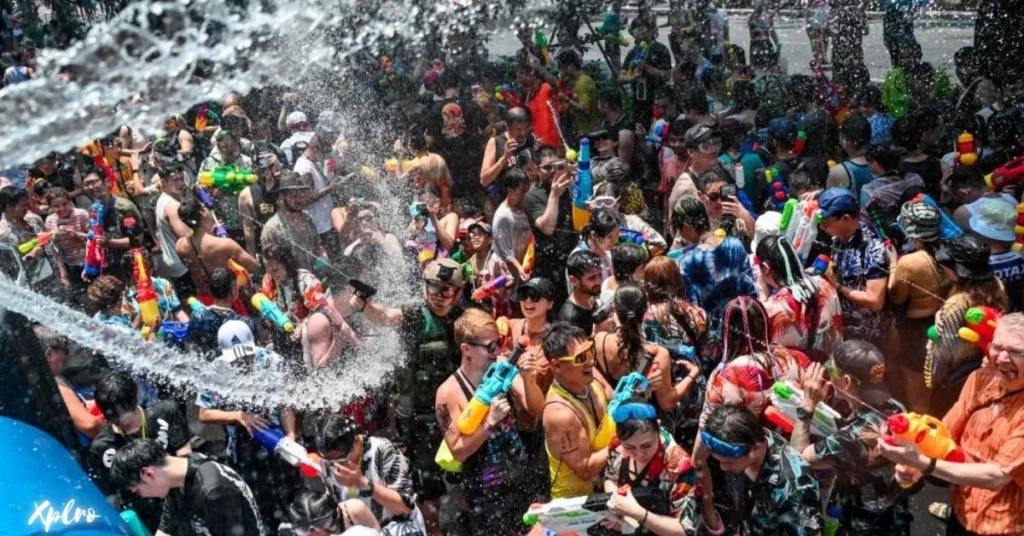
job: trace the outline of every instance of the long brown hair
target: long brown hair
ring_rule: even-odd
[[[970,303],[977,305],[985,305],[996,308],[1003,312],[1009,311],[1010,306],[1008,296],[1005,288],[1002,282],[994,276],[987,279],[978,281],[962,279],[954,284],[949,295],[952,296],[961,293],[968,295]]]
[[[699,350],[700,334],[697,327],[692,325],[686,313],[687,300],[684,293],[685,285],[678,264],[667,256],[657,256],[647,263],[644,274],[644,283],[650,309],[659,324],[663,326],[669,326],[672,320],[685,331],[687,335],[695,344],[695,349]],[[668,307],[657,307],[662,304],[668,304]]]

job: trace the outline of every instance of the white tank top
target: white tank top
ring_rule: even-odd
[[[162,192],[157,201],[155,210],[156,214],[156,222],[158,231],[157,236],[161,249],[162,261],[166,267],[167,273],[171,278],[177,278],[183,276],[188,270],[177,254],[175,248],[177,238],[165,214],[167,206],[173,199],[171,196]]]

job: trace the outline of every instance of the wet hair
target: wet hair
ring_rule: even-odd
[[[556,59],[559,67],[562,68],[569,65],[573,66],[578,70],[582,68],[582,59],[576,51],[570,49],[566,49],[559,53]]]
[[[922,107],[913,110],[906,116],[895,121],[892,127],[892,136],[894,145],[908,152],[913,152],[920,148],[923,135],[928,131],[937,127],[940,119],[935,111],[927,107]]]
[[[955,166],[950,179],[951,189],[955,190],[967,186],[974,188],[987,188],[983,174],[976,166]]]
[[[182,201],[178,208],[178,216],[191,230],[196,230],[200,223],[203,206],[198,199],[192,196],[186,196]]]
[[[215,299],[226,299],[230,297],[234,291],[237,285],[237,279],[234,273],[223,267],[218,267],[210,272],[208,285],[210,293]]]
[[[710,222],[706,208],[701,200],[695,196],[687,195],[679,199],[672,212],[672,224],[675,229],[680,229],[685,224],[689,224],[699,233],[704,233],[710,229]]]
[[[505,119],[507,123],[520,122],[531,122],[531,116],[528,110],[522,107],[513,107],[506,112]]]
[[[113,422],[120,413],[134,409],[138,404],[138,386],[128,373],[117,371],[112,371],[100,379],[97,383],[94,390],[94,398],[95,402],[108,422]]]
[[[455,70],[451,69],[446,69],[441,74],[437,87],[442,90],[461,87],[461,81],[459,76]]]
[[[725,442],[749,448],[765,441],[765,432],[758,418],[748,409],[742,406],[722,405],[711,409],[703,426],[703,430],[715,437]]]
[[[318,422],[315,441],[317,449],[321,454],[332,451],[339,451],[347,454],[351,451],[357,436],[365,436],[366,433],[350,416],[338,413],[329,413]]]
[[[709,67],[703,71],[700,78],[702,84],[705,88],[709,88],[717,84],[724,84],[726,80],[725,71],[720,67]]]
[[[800,106],[806,106],[816,101],[818,97],[818,88],[816,83],[811,76],[804,74],[795,74],[790,76],[787,84],[791,102]]]
[[[776,282],[781,286],[790,289],[792,295],[801,304],[806,306],[812,303],[816,303],[820,290],[812,278],[807,275],[796,251],[788,239],[783,236],[767,236],[758,242],[755,253],[758,258],[769,266]]]
[[[870,342],[860,339],[843,341],[834,351],[832,357],[834,363],[842,372],[855,378],[860,383],[882,386],[885,373],[885,359],[880,349]]]
[[[723,167],[719,165],[700,174],[697,178],[697,186],[701,193],[707,193],[708,188],[713,184],[723,183],[726,184],[734,184],[733,178]]]
[[[740,81],[733,85],[733,94],[732,94],[734,109],[739,111],[746,110],[757,110],[758,106],[758,100],[753,83],[748,81]]]
[[[867,119],[861,116],[851,116],[843,122],[840,128],[840,135],[854,145],[858,150],[862,150],[869,145],[871,139],[872,131],[870,124]]]
[[[315,491],[310,489],[301,489],[295,496],[289,508],[289,516],[294,526],[299,527],[309,527],[324,528],[341,526],[338,510],[338,504],[329,493]]]
[[[0,211],[3,211],[18,204],[21,200],[26,198],[27,194],[24,190],[16,188],[12,186],[6,186],[0,189]]]
[[[529,183],[529,178],[521,167],[513,167],[503,170],[499,178],[499,182],[506,191],[518,188]]]
[[[820,111],[806,113],[799,126],[806,133],[806,141],[803,154],[803,158],[815,157],[826,158],[830,157],[837,138],[835,125],[831,117],[826,112]]]
[[[866,152],[865,156],[868,162],[876,162],[887,173],[894,172],[898,172],[900,162],[902,158],[902,153],[898,150],[890,146],[879,145],[875,146],[870,146]]]
[[[121,303],[125,287],[125,283],[116,277],[111,275],[101,275],[90,284],[87,290],[87,297],[93,306],[102,311],[107,309],[117,304]]]
[[[634,271],[638,268],[646,263],[648,259],[647,251],[639,245],[631,243],[625,243],[617,246],[612,252],[613,275],[619,283],[629,281]]]
[[[684,282],[677,263],[667,256],[659,256],[650,260],[645,269],[644,284],[650,303],[661,303],[669,301],[679,296],[684,288]]]
[[[168,455],[162,445],[155,439],[134,439],[116,451],[110,469],[110,482],[118,488],[127,489],[139,484],[141,480],[141,472],[143,468],[155,466],[161,467],[166,465]]]
[[[827,159],[819,157],[806,157],[802,159],[797,171],[804,171],[808,173],[811,179],[813,185],[817,188],[824,188],[830,171],[830,167]]]
[[[52,186],[46,190],[45,200],[48,205],[52,205],[53,201],[60,198],[64,198],[70,201],[71,199],[67,190],[62,187],[58,186]]]
[[[602,208],[593,211],[589,222],[584,228],[581,233],[584,240],[589,239],[592,233],[598,238],[603,238],[607,236],[620,226],[620,222],[618,217],[615,212],[610,209]]]
[[[622,362],[627,363],[631,371],[636,369],[645,351],[644,340],[643,322],[648,304],[645,291],[637,282],[627,281],[620,284],[613,295],[613,307],[621,323],[616,331],[619,340],[617,358]]]
[[[583,340],[588,338],[587,334],[580,328],[574,324],[566,322],[556,322],[550,326],[543,340],[542,347],[545,356],[550,360],[568,354],[573,343]]]
[[[579,250],[570,254],[567,260],[567,272],[570,277],[582,278],[587,271],[594,269],[600,269],[601,265],[601,259],[599,255],[589,250]]]
[[[692,87],[685,91],[680,102],[684,112],[695,112],[701,115],[708,114],[710,110],[706,92],[702,87]],[[671,126],[672,131],[685,132],[685,129],[677,131],[675,126]]]
[[[620,423],[616,423],[616,434],[619,440],[628,440],[638,434],[646,432],[654,432],[657,436],[660,432],[660,429],[657,417],[650,419],[643,419],[632,417]],[[645,398],[637,397],[633,397],[624,402],[627,404],[650,404],[650,401]]]
[[[877,110],[882,111],[884,108],[882,92],[880,88],[871,85],[867,85],[859,90],[856,95],[856,101],[863,105],[869,106]]]
[[[973,46],[964,46],[957,50],[954,55],[954,62],[957,67],[963,65],[965,66],[976,67],[978,59],[976,52]],[[963,81],[963,83],[967,83],[969,81]]]
[[[797,193],[798,192],[803,193],[821,188],[821,186],[815,182],[810,173],[806,170],[801,168],[794,171],[787,178],[791,192]]]
[[[598,102],[605,104],[614,110],[619,111],[623,110],[623,97],[620,90],[613,88],[607,88],[600,91],[598,95]]]
[[[771,370],[770,364],[767,363],[770,337],[767,315],[763,305],[757,299],[747,296],[741,296],[731,300],[726,304],[723,315],[723,356],[726,363],[737,357],[746,355],[752,357],[764,366],[765,370]]]

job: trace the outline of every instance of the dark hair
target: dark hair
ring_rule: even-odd
[[[836,130],[835,125],[830,116],[824,111],[807,112],[798,127],[806,133],[806,141],[803,154],[804,158],[813,157],[828,158],[836,144]]]
[[[741,296],[731,300],[726,304],[723,316],[724,361],[728,362],[737,357],[745,355],[750,356],[763,365],[766,370],[771,370],[770,364],[766,362],[768,358],[770,335],[767,314],[761,302],[754,298],[747,296]]]
[[[876,163],[883,168],[885,173],[898,172],[902,155],[900,151],[890,146],[879,145],[877,146],[870,146],[865,154],[867,161]]]
[[[733,85],[733,100],[734,110],[740,111],[749,109],[753,110],[757,110],[758,106],[758,101],[753,82],[746,81],[739,81]]]
[[[977,63],[977,56],[974,47],[968,45],[957,50],[954,55],[954,62],[956,66],[964,65],[968,65],[975,67]],[[962,81],[962,83],[967,83],[970,81]]]
[[[687,195],[681,198],[673,208],[672,217],[672,224],[674,228],[679,229],[685,224],[693,226],[696,232],[701,233],[708,231],[710,228],[710,221],[705,206],[697,196]]]
[[[859,104],[870,106],[878,110],[884,109],[882,92],[880,88],[871,85],[867,85],[859,90],[856,95],[855,99]]]
[[[725,442],[750,448],[765,441],[765,432],[759,420],[750,410],[743,406],[722,405],[711,409],[705,421],[703,428],[709,434]]]
[[[810,173],[805,169],[799,168],[791,173],[787,179],[789,183],[789,187],[792,192],[805,192],[821,188],[814,180]]]
[[[235,274],[226,268],[222,267],[218,267],[211,271],[208,284],[210,293],[215,299],[225,299],[230,297],[234,291],[237,285],[237,280]]]
[[[700,78],[703,86],[707,88],[711,87],[716,84],[724,84],[726,80],[725,71],[720,67],[707,67],[702,73]]]
[[[100,379],[97,383],[94,390],[94,399],[96,404],[100,409],[108,422],[113,422],[120,412],[135,409],[138,404],[138,386],[128,373],[117,371],[112,371]]]
[[[71,199],[67,190],[62,187],[58,186],[53,186],[46,190],[45,200],[48,205],[52,204],[54,200],[62,197],[70,201]]]
[[[613,274],[616,280],[620,282],[625,282],[629,281],[632,274],[635,270],[646,263],[648,259],[647,251],[639,245],[631,243],[619,244],[613,251],[612,256]]]
[[[263,245],[263,255],[264,259],[270,259],[278,262],[284,266],[289,276],[291,285],[295,296],[302,296],[299,286],[299,281],[297,264],[295,260],[295,254],[290,245],[283,243],[271,243]]]
[[[316,435],[316,447],[321,454],[331,451],[339,451],[348,454],[355,443],[355,437],[367,435],[365,431],[348,415],[337,413],[329,413],[322,418],[318,424]]]
[[[620,112],[623,108],[623,98],[620,90],[613,88],[608,88],[601,90],[598,94],[598,103],[604,103],[612,109]]]
[[[553,359],[568,354],[570,348],[574,342],[588,339],[587,334],[580,328],[574,324],[566,322],[556,322],[549,327],[542,343],[542,349],[545,355],[549,359]]]
[[[195,230],[200,224],[203,207],[199,200],[192,196],[186,196],[179,205],[178,210],[178,216],[190,229]]]
[[[338,512],[338,504],[329,493],[320,492],[308,489],[301,489],[295,496],[289,508],[289,516],[294,526],[300,528],[314,527],[322,529],[341,526]]]
[[[636,369],[645,351],[643,323],[648,304],[646,294],[643,289],[637,282],[627,281],[620,284],[613,295],[613,307],[621,323],[616,332],[619,340],[617,356],[620,361],[628,364],[631,371]]]
[[[868,341],[856,339],[844,341],[834,350],[832,358],[835,365],[844,373],[851,375],[861,383],[879,385],[883,379],[885,359],[878,347]]]
[[[529,183],[529,178],[523,169],[518,166],[504,169],[499,177],[499,182],[506,191],[517,188]]]
[[[673,119],[669,126],[669,137],[683,138],[686,132],[692,125],[687,119]],[[706,100],[705,105],[706,107]]]
[[[161,444],[155,439],[134,439],[116,451],[110,469],[110,482],[118,488],[128,489],[140,483],[141,479],[140,473],[143,468],[155,466],[160,467],[166,465],[168,455]]]
[[[531,122],[531,115],[528,109],[521,107],[513,107],[508,110],[505,115],[505,119],[507,123],[520,122]]]
[[[27,196],[26,192],[22,189],[18,189],[12,186],[6,186],[0,189],[0,212],[14,206]]]
[[[797,171],[805,171],[810,177],[813,185],[817,188],[823,189],[826,183],[830,171],[830,167],[827,159],[820,157],[806,157],[802,159]]]
[[[643,419],[631,417],[620,423],[616,423],[616,434],[619,440],[628,440],[639,433],[648,432],[654,432],[659,435],[660,429],[657,417],[650,419]],[[651,404],[646,398],[634,397],[627,400],[625,403],[630,404],[634,403],[643,404]]]
[[[581,234],[584,240],[590,239],[591,233],[595,234],[599,239],[607,236],[620,226],[620,222],[618,217],[615,212],[607,208],[601,208],[593,211],[589,222],[584,228]]]
[[[793,297],[804,306],[816,304],[819,296],[820,290],[812,279],[804,272],[803,265],[794,247],[785,236],[767,236],[758,242],[755,253],[758,258],[769,266],[774,276],[775,281],[781,286],[791,288]],[[816,325],[811,329],[817,329]]]
[[[452,88],[457,88],[461,87],[461,81],[459,76],[454,69],[446,69],[441,74],[439,82],[437,86],[440,89],[444,90]]]
[[[422,130],[413,128],[409,130],[407,137],[409,149],[418,151],[425,150],[427,147],[425,136],[423,134]]]
[[[921,139],[926,132],[933,129],[938,125],[940,118],[934,110],[928,107],[921,107],[913,110],[906,116],[895,121],[892,128],[892,136],[894,145],[908,152],[913,152],[920,148]]]
[[[570,254],[567,260],[567,274],[572,277],[581,278],[588,271],[596,268],[600,270],[601,264],[601,259],[599,255],[589,250],[578,250]]]
[[[596,186],[594,192],[594,196],[608,196],[621,199],[622,195],[622,187],[620,183],[616,181],[603,181]]]
[[[685,91],[681,99],[681,105],[685,113],[695,112],[701,115],[709,113],[709,105],[706,92],[702,87],[692,87]],[[685,130],[680,131],[685,133]]]
[[[869,145],[871,139],[872,131],[869,121],[865,118],[861,116],[851,116],[843,122],[840,128],[840,135],[853,144],[858,150],[862,150]]]
[[[559,67],[563,68],[569,65],[573,66],[578,70],[582,68],[582,59],[578,53],[571,49],[566,49],[560,52],[556,58]]]
[[[951,189],[955,190],[962,187],[967,186],[978,188],[987,188],[982,172],[975,166],[955,166],[950,177]]]
[[[559,154],[554,148],[546,146],[542,146],[536,153],[536,159],[535,159],[538,164],[545,158],[552,158],[559,159]]]
[[[920,84],[923,83],[931,83],[934,81],[935,69],[930,62],[922,62],[909,68],[907,74],[906,72],[907,81]]]
[[[719,183],[734,184],[734,179],[722,166],[718,165],[700,174],[697,178],[697,186],[701,193],[706,193],[707,189],[710,185]]]
[[[94,307],[101,311],[105,310],[121,302],[125,286],[124,282],[114,276],[105,274],[98,277],[90,284],[87,290],[87,297]]]
[[[804,74],[795,74],[790,76],[787,84],[791,102],[795,104],[805,106],[816,101],[818,97],[818,87],[816,82],[811,76]]]

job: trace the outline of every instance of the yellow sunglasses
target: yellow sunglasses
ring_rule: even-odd
[[[556,358],[558,361],[569,362],[574,366],[580,366],[585,364],[593,359],[594,355],[593,341],[588,340],[577,353],[568,356],[564,356]]]

